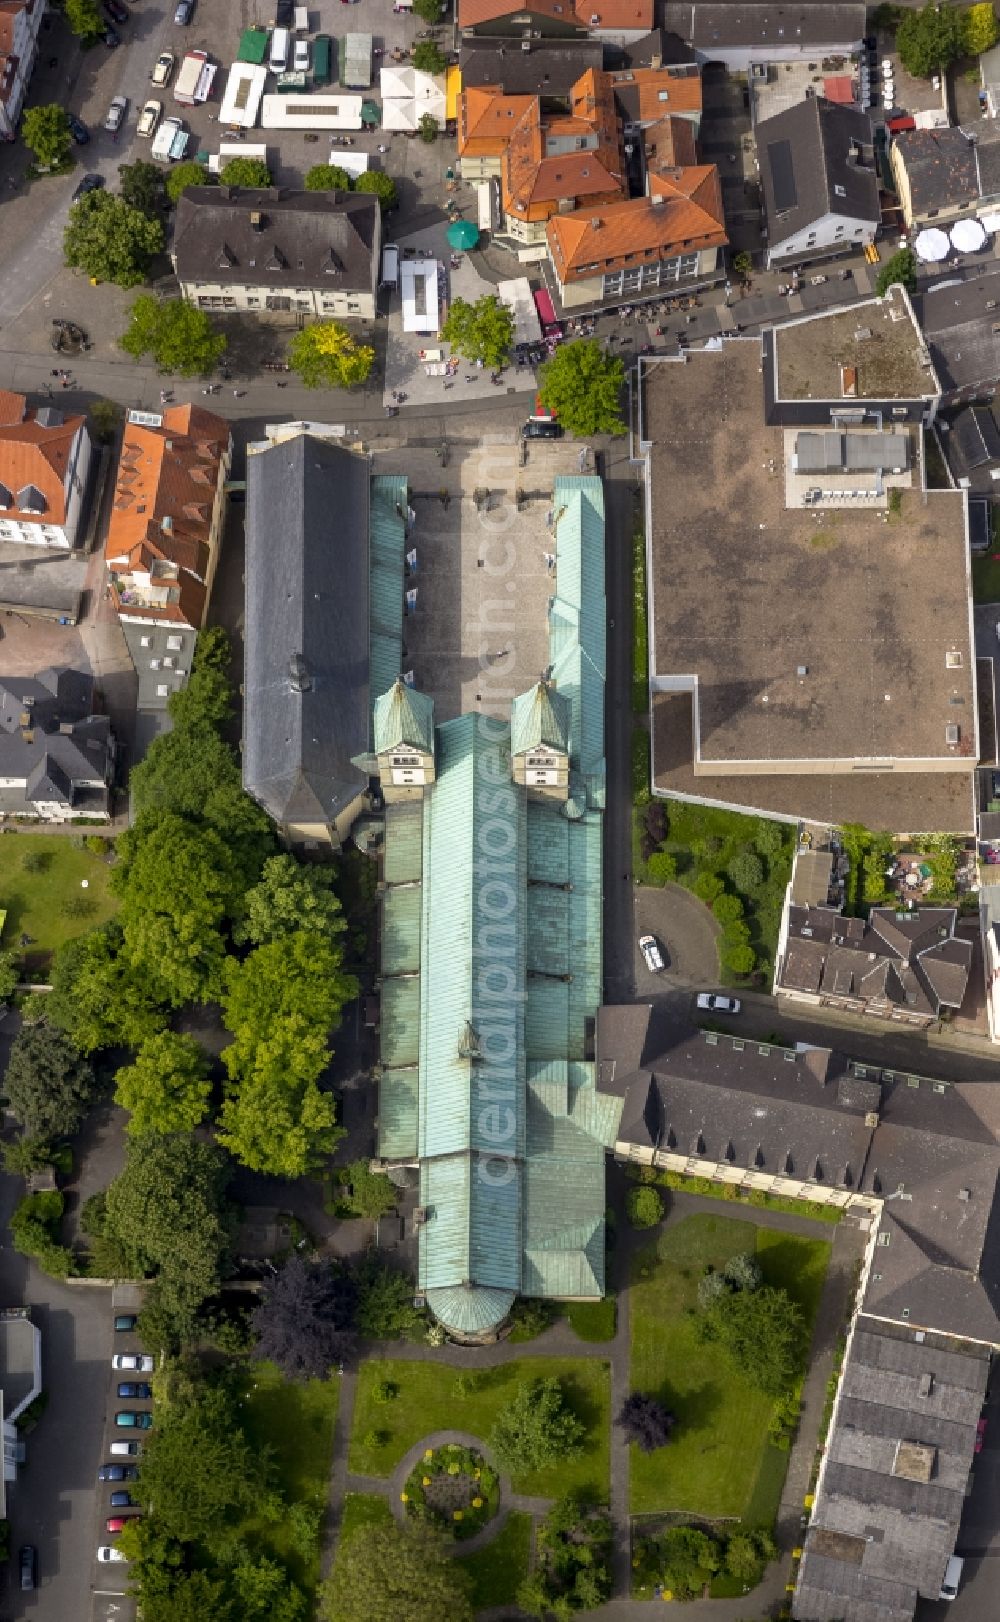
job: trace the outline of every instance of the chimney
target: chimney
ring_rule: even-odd
[[[250,212],[250,224],[252,229],[258,233],[262,232],[264,228],[264,215],[259,211],[255,210]]]
[[[311,690],[313,684],[304,659],[300,652],[292,655],[289,664],[289,679],[291,688],[295,692],[303,693]]]

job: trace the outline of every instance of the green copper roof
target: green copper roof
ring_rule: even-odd
[[[525,1042],[528,1059],[583,1058],[587,1021],[600,1005],[602,985],[602,817],[593,810],[574,822],[566,818],[558,805],[528,802],[528,974],[525,1016]]]
[[[387,885],[403,884],[419,880],[422,872],[423,806],[420,801],[405,801],[387,805],[385,809],[385,851],[382,876]]]
[[[514,1292],[487,1288],[456,1286],[458,1287],[432,1289],[427,1292],[427,1301],[436,1318],[447,1328],[460,1334],[473,1335],[487,1333],[502,1323],[514,1302]]]
[[[386,1067],[416,1065],[419,1054],[419,997],[420,981],[418,975],[399,979],[387,979],[383,984],[380,997],[380,1043],[382,1064]]]
[[[513,699],[511,725],[511,754],[525,753],[544,744],[566,753],[569,745],[570,711],[569,701],[546,682],[538,682],[536,686]]]
[[[388,1160],[401,1160],[416,1159],[417,1141],[418,1072],[414,1069],[383,1071],[380,1081],[379,1094],[378,1155]]]
[[[378,696],[388,691],[400,673],[402,660],[402,633],[406,539],[405,520],[408,503],[408,484],[405,476],[373,475],[371,479],[369,550],[370,573],[369,630],[370,652],[369,687],[373,704]]]
[[[381,966],[383,977],[418,973],[420,966],[420,936],[422,889],[420,884],[387,887],[382,895]]]
[[[604,502],[601,481],[593,477],[558,477],[554,484],[557,594],[550,606],[549,626],[551,677],[558,691],[571,702],[570,746],[572,763],[588,778],[604,779],[604,687],[606,667],[606,606],[604,582]]]
[[[523,1294],[553,1297],[597,1297],[604,1291],[604,1142],[592,1136],[574,1106],[581,1092],[593,1091],[593,1066],[561,1062],[529,1066],[527,1084],[527,1148],[525,1172]]]
[[[389,690],[376,699],[374,714],[374,752],[381,755],[405,745],[433,754],[434,746],[433,699],[409,686],[399,677]]]

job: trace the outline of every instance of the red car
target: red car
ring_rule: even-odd
[[[135,1516],[128,1517],[124,1516],[112,1516],[107,1519],[106,1524],[106,1532],[111,1535],[119,1534],[131,1521],[142,1518]]]
[[[981,1418],[978,1422],[975,1443],[975,1453],[978,1454],[983,1450],[988,1422],[986,1418]]]

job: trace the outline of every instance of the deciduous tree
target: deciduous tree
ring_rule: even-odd
[[[520,1382],[513,1396],[498,1414],[490,1434],[490,1444],[502,1464],[512,1474],[538,1469],[557,1460],[574,1457],[581,1450],[584,1427],[567,1405],[562,1385],[557,1377],[549,1377],[544,1379]]]
[[[495,294],[489,294],[471,303],[462,298],[453,299],[440,335],[460,355],[471,362],[482,361],[483,365],[494,368],[503,364],[513,346],[514,322],[512,313]]]
[[[434,39],[425,39],[417,42],[412,51],[411,58],[413,68],[431,74],[444,74],[449,61]]]
[[[204,1118],[211,1092],[206,1057],[198,1043],[190,1036],[164,1031],[143,1041],[132,1064],[119,1070],[116,1076],[116,1102],[131,1113],[127,1128],[131,1136],[163,1135],[194,1130]]]
[[[396,184],[392,177],[380,171],[368,170],[359,175],[354,184],[354,191],[371,194],[377,197],[384,212],[396,204]]]
[[[289,347],[289,365],[306,387],[350,388],[361,384],[368,378],[374,358],[374,349],[356,342],[341,324],[334,322],[308,324],[295,334]]]
[[[638,1228],[646,1228],[654,1226],[663,1218],[663,1200],[657,1189],[650,1187],[640,1187],[629,1190],[626,1199],[626,1213],[631,1226]]]
[[[247,893],[245,919],[234,933],[238,941],[260,945],[277,941],[303,931],[329,938],[343,933],[347,927],[340,901],[332,889],[336,870],[330,865],[304,865],[288,853],[270,858],[265,862],[260,882]]]
[[[113,921],[90,933],[68,941],[56,954],[52,977],[53,989],[46,1002],[47,1017],[69,1035],[83,1053],[111,1046],[136,1047],[165,1026],[167,1018],[165,1005],[152,999],[145,977],[134,969],[124,949],[124,938],[120,923]]]
[[[875,291],[878,297],[883,297],[891,286],[898,283],[911,293],[915,291],[917,283],[916,266],[916,258],[912,249],[906,248],[900,250],[889,259],[881,268],[876,279]]]
[[[252,1447],[241,1427],[237,1404],[224,1388],[206,1386],[188,1401],[159,1409],[156,1426],[145,1442],[136,1494],[143,1505],[154,1506],[157,1520],[166,1533],[184,1543],[217,1545],[226,1528],[256,1510],[273,1490],[273,1462],[267,1449]]]
[[[620,357],[607,354],[599,342],[592,339],[579,339],[558,346],[551,359],[541,367],[539,377],[539,391],[542,404],[553,413],[568,431],[580,437],[592,437],[599,434],[619,435],[625,432],[621,406],[624,383],[624,364]]]
[[[907,10],[901,19],[896,31],[896,45],[902,65],[915,77],[929,77],[936,72],[943,71],[961,51],[963,42],[962,20],[959,11],[946,3],[938,5],[931,0],[919,10]]]
[[[800,1310],[783,1289],[764,1285],[756,1291],[742,1290],[719,1297],[703,1316],[704,1335],[722,1346],[742,1373],[768,1394],[779,1395],[789,1389],[801,1369],[805,1351],[805,1326]]]
[[[232,913],[242,892],[226,840],[212,828],[198,827],[173,813],[145,814],[121,837],[120,848],[122,859],[112,875],[112,886],[122,898],[120,916],[126,953],[134,969],[145,976],[153,997],[173,1008],[214,998],[221,991],[225,946],[222,928],[225,918]]]
[[[318,1170],[344,1134],[337,1125],[334,1098],[318,1086],[318,1080],[331,1054],[325,1034],[301,1015],[295,1013],[277,1018],[252,1046],[248,1041],[233,1045],[222,1055],[231,1075],[219,1120],[219,1139],[244,1166],[269,1175],[296,1178]]]
[[[120,195],[131,206],[150,217],[158,219],[164,202],[164,174],[162,169],[155,164],[144,160],[139,160],[130,164],[120,165],[118,171],[119,177]]]
[[[83,41],[92,41],[98,39],[104,32],[106,24],[96,0],[63,0],[63,12],[71,32]]]
[[[56,103],[28,108],[23,113],[21,123],[21,134],[26,146],[34,152],[39,165],[57,171],[66,167],[69,157],[71,137],[67,116],[61,105]]]
[[[993,48],[1000,36],[1000,26],[991,0],[981,0],[981,2],[969,6],[961,13],[962,33],[962,48],[967,55],[978,55]]]
[[[166,193],[170,202],[176,204],[183,192],[191,187],[211,184],[211,178],[203,166],[192,159],[177,163],[168,171],[165,182]]]
[[[68,266],[83,270],[90,278],[129,288],[144,281],[154,256],[165,246],[163,228],[158,220],[151,219],[116,195],[105,190],[94,190],[81,197],[71,208],[64,236],[64,257]]]
[[[260,1301],[251,1318],[258,1339],[254,1356],[274,1361],[288,1378],[322,1378],[353,1349],[354,1340],[353,1322],[357,1293],[352,1277],[338,1262],[310,1261],[294,1254],[263,1288]]]
[[[357,1298],[354,1321],[359,1334],[370,1339],[412,1339],[426,1327],[425,1315],[414,1305],[412,1280],[370,1251],[354,1269]]]
[[[217,330],[210,316],[184,299],[161,300],[152,295],[141,295],[131,307],[128,329],[119,340],[120,347],[138,361],[148,354],[160,370],[188,377],[209,374],[221,359],[227,349],[227,338]]]
[[[243,157],[236,157],[227,162],[220,172],[219,179],[222,186],[250,188],[266,188],[272,186],[272,177],[266,161],[257,158]]]
[[[669,1440],[675,1422],[674,1417],[659,1400],[647,1393],[633,1392],[625,1401],[618,1415],[617,1423],[625,1432],[629,1442],[634,1443],[644,1452],[652,1452],[666,1445]]]
[[[407,1622],[472,1622],[473,1613],[469,1598],[469,1578],[448,1554],[441,1536],[422,1523],[400,1526],[373,1525],[359,1528],[339,1549],[333,1575],[322,1591],[321,1614],[324,1622],[399,1622],[404,1616]]]
[[[353,180],[350,174],[339,165],[329,164],[317,164],[307,171],[305,177],[305,189],[310,191],[338,190],[347,192],[352,189]]]
[[[52,1140],[71,1135],[76,1131],[94,1095],[95,1081],[93,1069],[66,1034],[44,1018],[22,1026],[13,1042],[4,1085],[11,1109],[28,1139]]]

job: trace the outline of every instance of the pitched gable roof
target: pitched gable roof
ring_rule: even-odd
[[[715,166],[699,166],[649,177],[655,194],[664,200],[656,203],[651,196],[604,207],[598,212],[588,209],[550,219],[547,229],[548,245],[560,281],[578,280],[596,274],[598,268],[618,268],[640,263],[652,253],[663,256],[725,245],[727,239],[723,224],[720,184]]]
[[[0,514],[16,516],[19,522],[61,526],[69,516],[65,486],[74,444],[85,423],[83,416],[65,416],[55,408],[44,407],[29,412],[24,396],[0,390]]]
[[[504,152],[519,121],[536,99],[533,95],[506,95],[496,85],[469,88],[460,94],[458,108],[457,149],[460,157],[483,156],[500,156]]]

